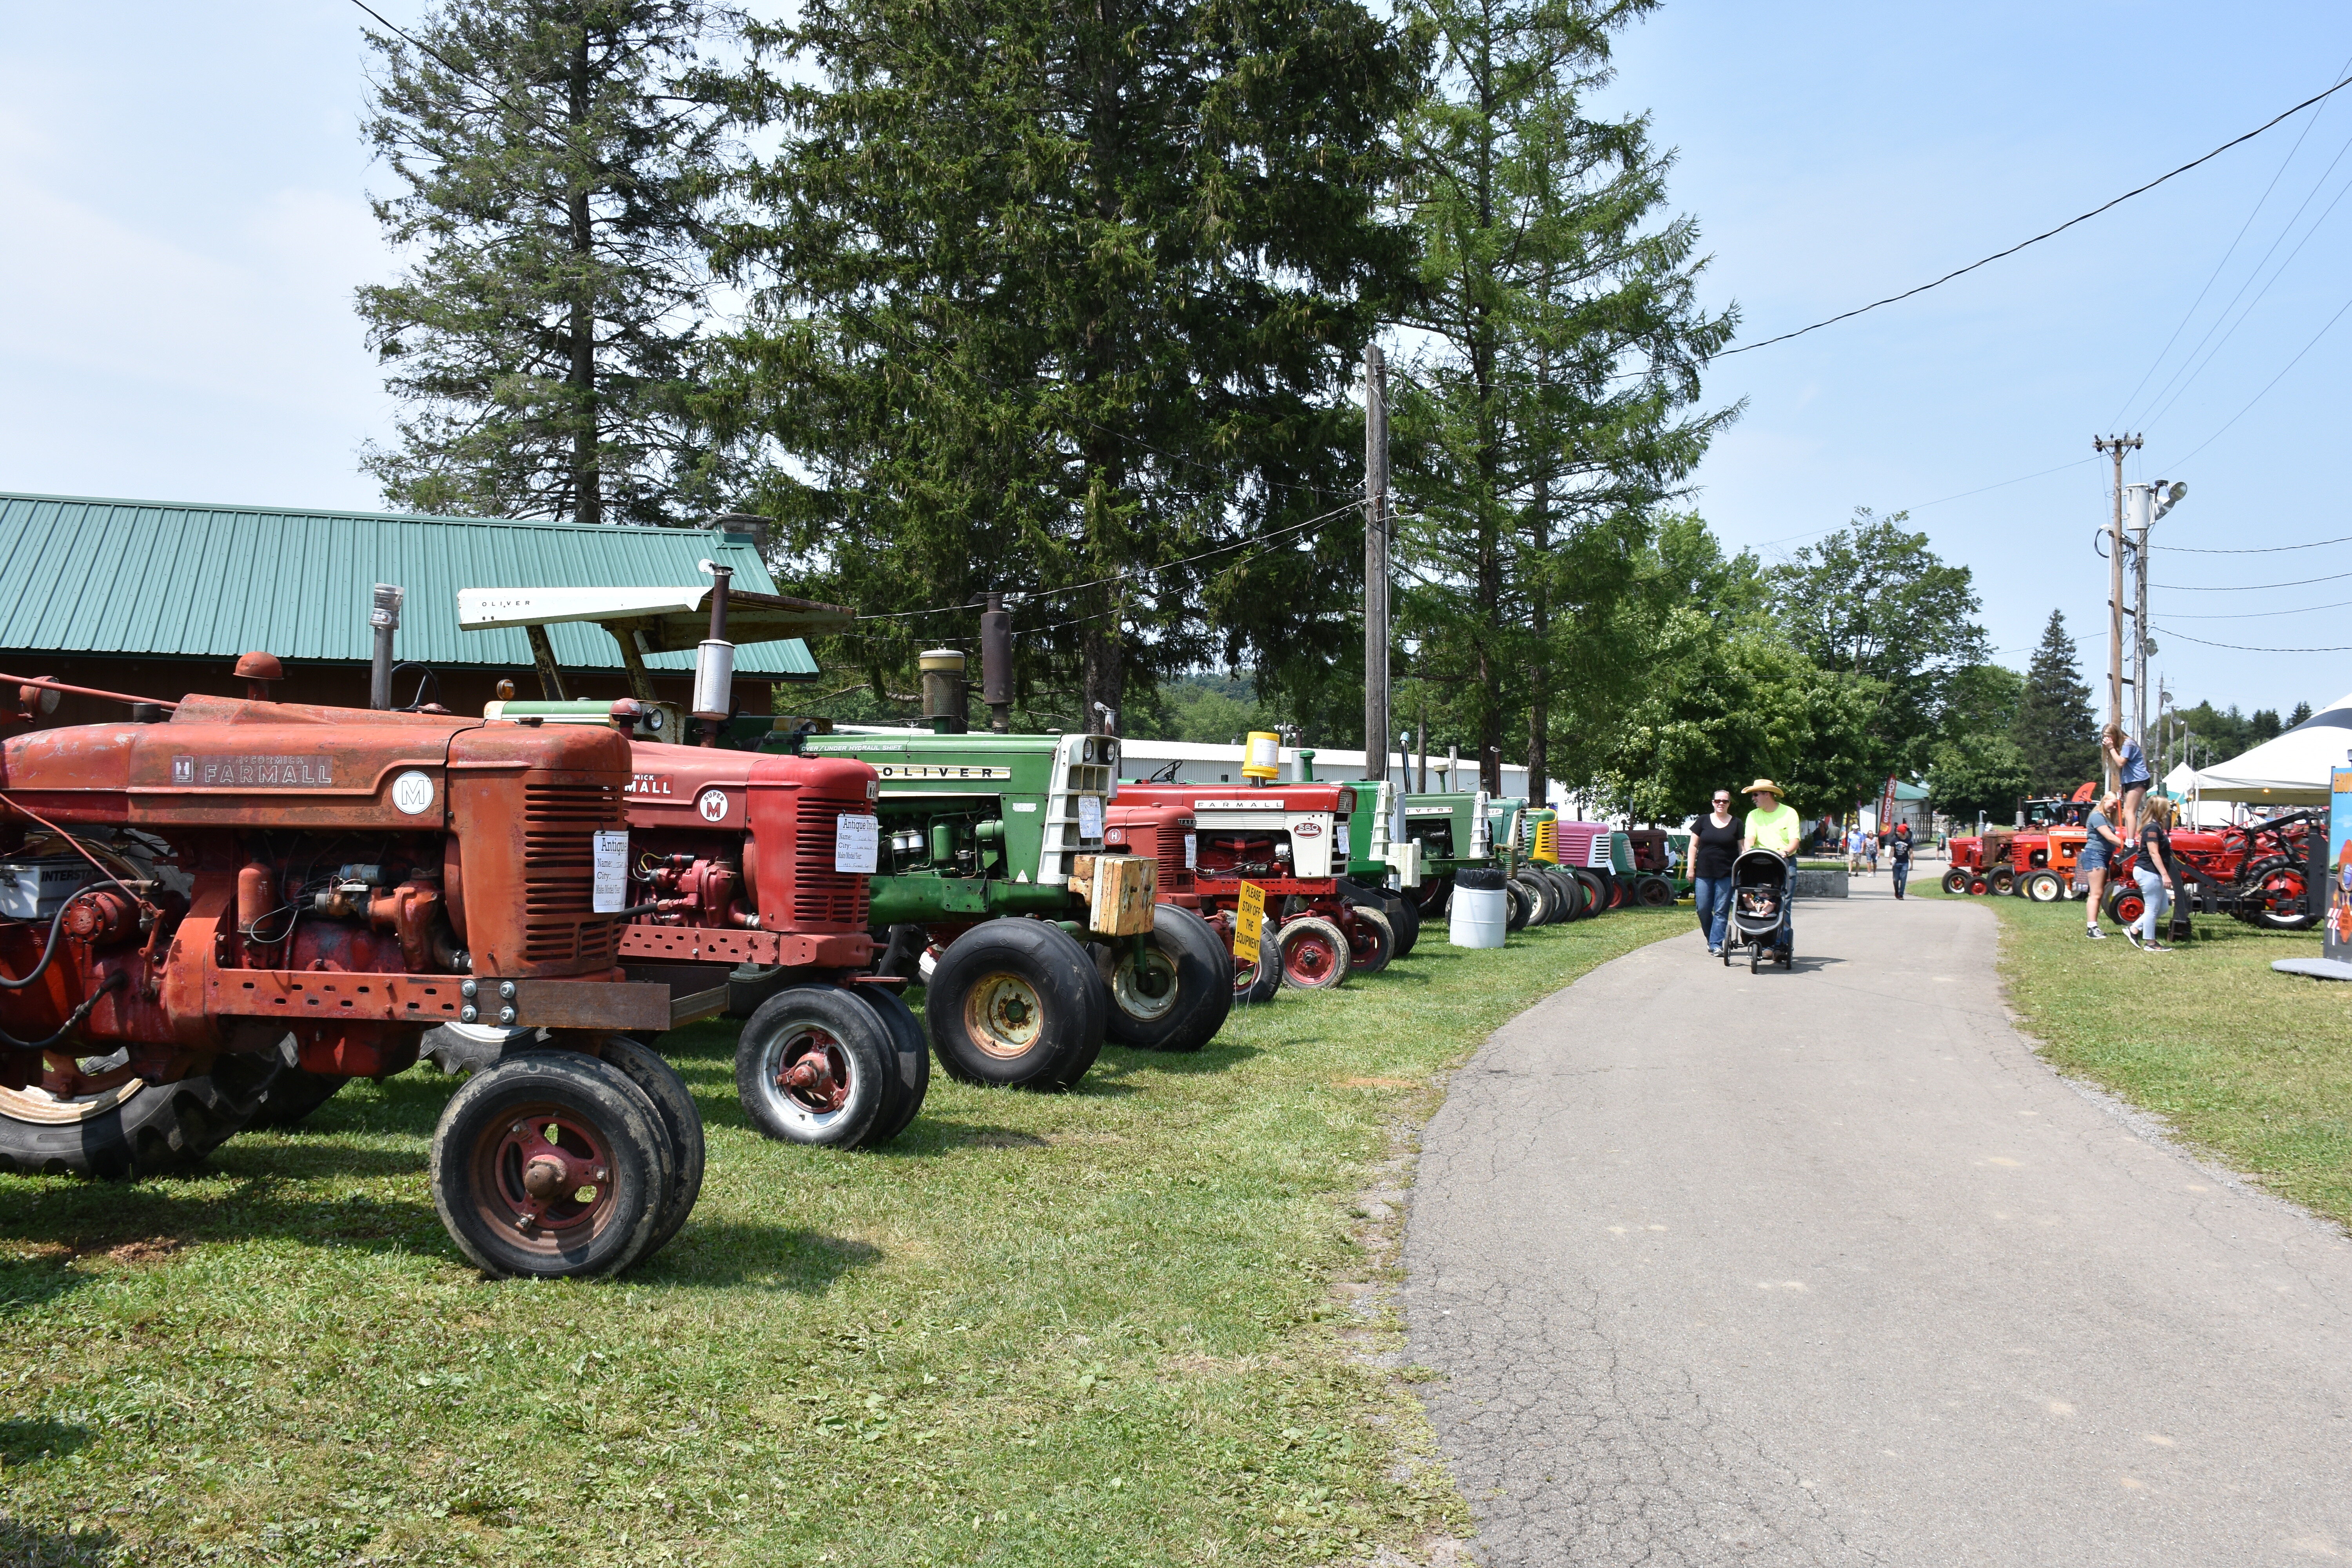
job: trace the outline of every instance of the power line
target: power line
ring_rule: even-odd
[[[2226,267],[2230,258],[2251,228],[2253,222],[2316,124],[2319,115],[2315,113],[2313,120],[2305,125],[2243,223],[2196,297],[2140,380],[2127,395],[2125,407],[2126,411],[2164,360],[2173,344],[2194,316],[2199,307]],[[2352,71],[2352,57],[2348,57],[2339,68],[2337,74],[2339,79]],[[2126,422],[2120,412],[2110,424],[2119,427]],[[2291,228],[2294,221],[2292,216],[2284,227]],[[2261,263],[2257,263],[2255,271],[2259,273]]]
[[[2259,591],[2339,580],[2352,576],[2352,571],[2325,576],[2265,584],[2234,585],[2196,585],[2155,584],[2150,585],[2168,591],[2190,591],[2210,592],[2231,591]]]
[[[2245,307],[2229,325],[2204,357],[2191,365],[2186,363],[2165,385],[2169,396],[2159,395],[2164,400],[2147,418],[2147,423],[2153,424],[2168,413],[2210,364],[2282,276],[2341,202],[2347,191],[2352,191],[2352,181],[2340,187],[2320,216],[2304,234],[2287,258],[2280,263]],[[2256,274],[2252,274],[2230,302],[2235,306],[2237,298],[2243,295],[2245,288],[2251,285],[2261,268],[2284,239],[2310,200],[2317,195],[2319,186],[2315,184],[2313,191],[2273,245],[2257,266]],[[2352,153],[2352,138],[2347,138],[2347,142],[2321,177],[2321,184],[2347,153]],[[2221,320],[2218,318],[2212,328],[2208,329],[2205,338],[2211,338],[2213,331],[2221,328]],[[2203,348],[2205,339],[2200,339],[2199,349]],[[2229,307],[2225,307],[2223,316],[2227,316]],[[2174,380],[2179,381],[2176,388],[2173,384]],[[2192,351],[2191,359],[2195,357],[2196,351]],[[2179,379],[2185,374],[2186,380]]]
[[[2336,539],[2281,546],[2232,549],[2211,547],[2194,547],[2150,544],[2145,547],[2154,552],[2168,552],[2207,553],[2263,553],[2297,551],[2352,542],[2352,536],[2343,536]]]
[[[2210,446],[2248,413],[2316,345],[2348,310],[2352,310],[2352,299],[2346,302],[2282,370],[2234,415],[2210,436],[2181,458],[2172,460],[2169,466],[2178,468]]]
[[[2269,618],[2352,606],[2352,601],[2343,601],[2325,605],[2301,607],[2297,609],[2255,612],[2205,613],[2175,616],[2177,618]]]
[[[2352,82],[2349,75],[2325,90],[2290,108],[2261,125],[2150,181],[2038,235],[1946,274],[1931,281],[1772,338],[1722,351],[1714,357],[1718,359],[1785,342],[1927,291],[2052,237],[2205,163],[2222,153],[2263,133],[2297,112],[2325,100]]]
[[[1146,574],[1156,574],[1233,551],[1269,547],[1289,535],[1321,524],[1358,510],[1358,503],[1352,503],[1268,533],[1255,536],[1171,561],[1142,568]],[[913,610],[856,616],[858,621],[895,619],[976,609],[981,607],[978,602]],[[1076,584],[1020,595],[1022,604],[1034,603],[1118,581],[1118,577],[1103,577]],[[1078,624],[1073,620],[1054,625]],[[1079,620],[1097,617],[1082,616]]]
[[[2175,631],[2168,627],[2156,626],[2153,630],[2204,646],[2238,651],[2249,651],[2274,654],[2296,654],[2352,651],[2352,646],[2323,647],[2260,647],[2244,645],[2232,645],[2214,642]]]

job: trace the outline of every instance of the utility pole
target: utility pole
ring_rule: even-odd
[[[1390,522],[1388,501],[1388,439],[1384,358],[1377,343],[1365,348],[1366,383],[1364,580],[1365,778],[1387,778],[1390,734],[1389,647]]]
[[[2122,471],[2125,452],[2143,447],[2141,436],[2095,437],[2095,451],[2111,455],[2114,467],[2113,506],[2109,542],[2111,582],[2109,628],[2109,722],[2120,729],[2124,721],[2122,694],[2123,679],[2123,524],[2124,484]],[[2112,793],[2119,788],[2119,776],[2111,764],[2105,770],[2105,790]]]

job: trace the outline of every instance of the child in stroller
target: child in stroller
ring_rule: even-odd
[[[1768,958],[1777,959],[1784,968],[1792,968],[1790,900],[1793,892],[1790,861],[1772,850],[1757,848],[1745,851],[1734,862],[1732,911],[1721,953],[1723,963],[1728,967],[1736,947],[1748,948],[1751,973]]]

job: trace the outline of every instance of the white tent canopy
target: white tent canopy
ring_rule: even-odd
[[[2352,694],[2348,694],[2303,723],[2233,759],[2200,770],[2195,775],[2195,791],[2206,799],[2244,802],[2257,806],[2319,805],[2328,804],[2331,769],[2352,766]]]

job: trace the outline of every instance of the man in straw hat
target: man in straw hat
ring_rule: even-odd
[[[1759,777],[1746,788],[1754,808],[1747,817],[1742,850],[1769,849],[1787,858],[1793,858],[1801,837],[1802,826],[1797,813],[1780,801],[1780,788],[1770,779]],[[1782,898],[1783,921],[1779,934],[1778,950],[1785,954],[1792,946],[1792,898]]]

